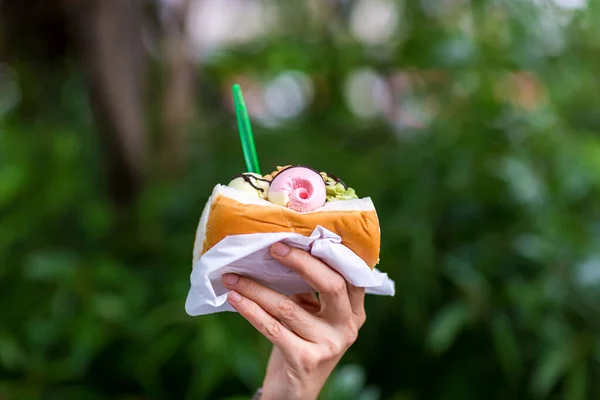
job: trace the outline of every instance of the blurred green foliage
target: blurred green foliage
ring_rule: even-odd
[[[389,48],[370,49],[353,40],[320,31],[308,33],[292,14],[285,35],[275,36],[260,44],[225,51],[201,67],[196,119],[191,129],[189,166],[182,175],[168,178],[154,167],[138,200],[129,207],[115,206],[107,196],[103,158],[80,70],[70,63],[36,68],[22,61],[11,65],[20,97],[11,103],[6,89],[0,95],[0,371],[0,398],[57,400],[246,398],[260,385],[270,346],[242,318],[232,313],[190,318],[183,307],[189,284],[193,238],[200,213],[213,185],[227,180],[243,168],[234,117],[224,106],[222,87],[237,73],[266,77],[290,67],[320,78],[314,104],[305,114],[274,129],[255,125],[254,130],[262,169],[299,162],[336,174],[376,204],[381,221],[382,250],[380,267],[396,281],[396,297],[367,297],[368,322],[323,392],[322,399],[482,399],[600,399],[600,120],[598,116],[600,55],[600,2],[589,0],[587,9],[576,11],[562,28],[558,51],[540,31],[543,7],[519,1],[473,2],[468,7],[472,36],[459,29],[465,15],[427,15],[420,2],[404,2],[404,38]],[[398,132],[381,120],[360,120],[347,109],[343,96],[343,80],[354,68],[368,65],[384,73],[410,69],[422,78],[430,70],[445,76],[441,84],[421,85],[416,95],[435,100],[440,109],[429,126]]]

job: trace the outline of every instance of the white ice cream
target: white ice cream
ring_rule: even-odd
[[[256,187],[263,189],[263,191],[258,190],[255,188],[242,177],[238,177],[232,180],[227,186],[245,193],[249,195],[257,197],[266,200],[268,196],[267,193],[268,193],[269,183],[259,179],[263,179],[260,174],[252,173],[245,173],[245,175],[249,175],[254,177],[258,179],[249,178]]]

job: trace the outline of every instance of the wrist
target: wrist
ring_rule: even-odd
[[[318,396],[318,391],[310,390],[310,388],[304,387],[290,387],[287,385],[277,385],[279,384],[272,385],[265,381],[261,389],[260,388],[261,394],[257,399],[264,400],[316,400]]]

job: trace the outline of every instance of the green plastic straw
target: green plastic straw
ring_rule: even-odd
[[[256,151],[249,116],[245,104],[240,86],[237,84],[233,84],[233,94],[236,116],[244,157],[246,163],[247,171],[250,172],[260,174],[260,170]]]

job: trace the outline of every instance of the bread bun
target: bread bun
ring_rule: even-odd
[[[318,225],[340,236],[343,244],[360,257],[372,269],[378,264],[380,248],[380,226],[375,208],[370,198],[343,200],[327,202],[324,206],[314,211],[301,213],[256,197],[250,196],[243,192],[223,185],[216,185],[203,211],[197,229],[193,253],[194,262],[200,257],[227,236],[257,233],[272,233],[291,232],[309,236]]]

